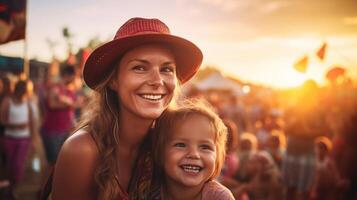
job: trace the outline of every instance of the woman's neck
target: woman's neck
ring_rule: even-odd
[[[118,170],[118,174],[119,181],[122,187],[126,189],[128,188],[134,164],[137,158],[140,148],[141,144],[144,140],[147,135],[153,121],[140,119],[130,113],[126,112],[127,113],[121,113],[119,120],[118,147],[117,152]]]
[[[152,126],[153,120],[144,119],[136,117],[131,114],[122,114],[119,118],[119,131],[120,129],[119,136],[119,143],[121,150],[122,148],[126,148],[129,150],[137,150],[140,146],[140,145],[145,138],[151,126]]]
[[[184,200],[188,199],[193,200],[201,200],[202,196],[203,186],[205,184],[203,184],[199,186],[189,187],[176,184],[166,184],[163,189],[164,197],[165,200]]]

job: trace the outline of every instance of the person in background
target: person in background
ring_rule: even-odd
[[[247,172],[247,165],[248,161],[251,157],[257,150],[257,140],[255,135],[251,133],[247,132],[241,134],[239,141],[238,155],[239,159],[239,163],[240,165],[235,177],[238,182],[248,182],[249,178]]]
[[[74,85],[75,75],[75,70],[74,66],[70,65],[65,65],[61,70],[61,79],[59,83],[53,85],[47,95],[45,113],[41,131],[47,159],[50,168],[55,164],[59,152],[61,147],[65,140],[69,135],[71,131],[75,125],[75,109],[80,106],[81,106],[81,102],[76,100],[76,89]]]
[[[210,109],[201,102],[188,102],[176,108],[166,110],[158,120],[156,124],[157,136],[154,141],[155,152],[154,157],[160,179],[162,179],[162,198],[167,199],[214,200],[218,199],[223,200],[233,200],[234,198],[231,192],[221,184],[214,180],[219,174],[224,163],[225,153],[225,147],[227,132],[223,122],[214,111]]]
[[[339,174],[334,161],[330,156],[330,153],[332,149],[332,142],[327,137],[321,136],[315,139],[315,156],[316,160],[314,178],[311,191],[310,198],[316,200],[335,200],[337,196],[338,187],[343,184],[344,180],[342,180]]]
[[[5,128],[0,119],[0,199],[4,198],[5,200],[6,198],[10,199],[9,195],[11,195],[8,188],[10,185],[8,174],[6,171],[6,157],[5,153],[4,144],[5,135],[4,134]],[[5,75],[0,77],[0,105],[1,107],[1,102],[6,98],[10,96],[12,92],[10,79],[6,76]]]
[[[249,182],[240,185],[232,191],[235,196],[237,200],[241,200],[243,195],[247,194],[250,200],[283,200],[283,186],[282,186],[280,173],[275,164],[270,154],[264,151],[258,151],[251,156],[247,164],[247,173],[249,177]]]
[[[285,145],[286,141],[285,136],[283,132],[279,130],[272,130],[271,136],[269,137],[267,146],[267,150],[270,154],[274,160],[279,169],[281,170],[282,166],[282,162],[283,158],[285,155]]]
[[[19,182],[23,179],[24,175],[24,170],[25,162],[30,145],[32,141],[32,132],[33,124],[32,113],[30,105],[28,98],[28,82],[24,80],[19,80],[16,84],[12,95],[4,99],[1,105],[1,114],[0,118],[2,123],[5,127],[5,131],[4,132],[5,136],[4,145],[5,153],[7,160],[7,169],[10,175],[11,190],[13,190]]]
[[[227,134],[226,155],[225,162],[223,166],[221,174],[219,178],[220,183],[224,185],[229,188],[233,188],[237,185],[237,181],[235,179],[234,175],[236,174],[239,167],[239,160],[237,151],[238,149],[238,129],[235,123],[234,122],[227,119],[223,120],[227,128]]]

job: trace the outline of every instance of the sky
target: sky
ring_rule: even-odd
[[[320,84],[324,84],[326,71],[337,65],[346,68],[349,75],[357,78],[357,0],[153,0],[149,1],[129,0],[63,0],[59,1],[43,0],[28,0],[27,36],[29,57],[44,61],[49,62],[53,56],[47,41],[55,42],[54,53],[57,58],[64,59],[66,55],[66,44],[62,34],[62,27],[68,27],[73,34],[73,45],[75,49],[85,46],[91,38],[97,37],[101,40],[108,41],[112,39],[117,29],[127,20],[132,17],[140,17],[159,18],[169,26],[173,34],[183,37],[192,41],[200,47],[204,55],[203,66],[214,66],[218,68],[226,75],[237,77],[242,80],[274,87],[283,88],[297,86],[307,79],[313,79]],[[0,54],[11,56],[24,56],[24,41],[17,41],[0,46]],[[309,67],[306,73],[297,72],[293,67],[294,63],[305,55],[309,56]],[[314,54],[323,42],[327,43],[326,57],[322,63]]]

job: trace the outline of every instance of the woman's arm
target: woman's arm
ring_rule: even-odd
[[[89,133],[83,131],[79,131],[66,140],[61,149],[55,168],[52,193],[52,200],[60,200],[64,199],[69,200],[86,200],[97,199],[97,192],[94,179],[94,172],[98,156],[98,151],[95,143]]]

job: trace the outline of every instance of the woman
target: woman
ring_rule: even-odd
[[[157,19],[132,18],[120,27],[114,39],[98,48],[90,55],[84,67],[83,76],[87,85],[95,91],[96,98],[88,105],[89,109],[85,114],[77,132],[72,135],[65,143],[62,148],[57,162],[53,180],[52,199],[77,199],[149,199],[160,198],[160,191],[156,191],[152,179],[152,159],[150,149],[150,130],[154,122],[168,106],[172,100],[178,83],[183,83],[190,79],[198,69],[202,61],[202,54],[199,48],[189,41],[179,37],[171,35],[167,26]]]
[[[28,92],[29,86],[26,80],[19,80],[16,84],[12,95],[5,98],[1,104],[1,121],[5,128],[4,135],[5,135],[4,144],[4,148],[7,161],[7,170],[9,171],[11,187],[10,189],[13,190],[16,186],[22,180],[24,176],[25,166],[25,162],[29,148],[31,143],[33,122],[32,117],[32,113],[29,102],[28,97]]]

